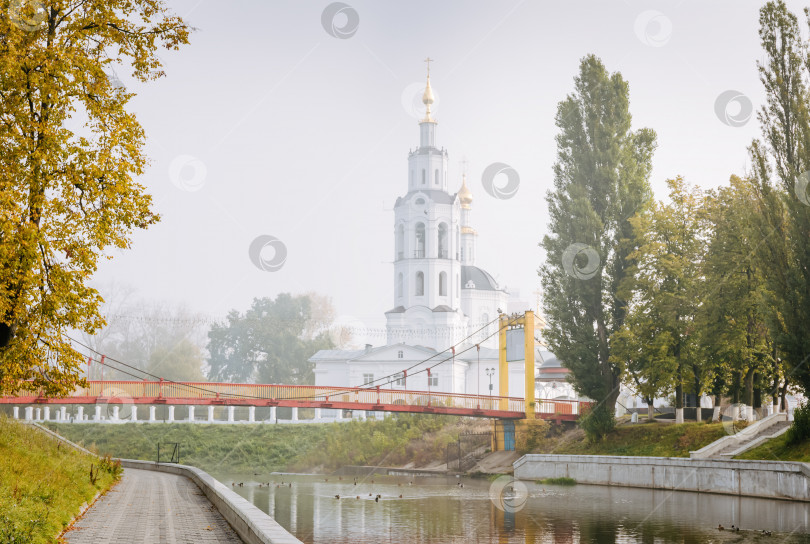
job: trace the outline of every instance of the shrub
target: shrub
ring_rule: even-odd
[[[793,445],[798,444],[810,438],[810,403],[806,402],[794,409],[794,421],[786,433],[786,440],[788,445]]]
[[[607,409],[604,403],[602,403],[590,408],[586,409],[578,421],[579,425],[585,432],[590,443],[600,441],[615,428],[615,419],[613,413]]]
[[[516,435],[516,441],[515,448],[518,453],[523,454],[529,453],[536,449],[547,435],[549,427],[548,423],[542,420],[537,419],[535,420],[527,420],[524,428],[518,428]]]

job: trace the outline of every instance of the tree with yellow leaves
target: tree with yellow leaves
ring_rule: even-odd
[[[70,328],[91,333],[104,324],[98,308],[102,298],[88,283],[106,249],[129,247],[134,229],[145,229],[160,218],[151,210],[151,198],[137,181],[146,164],[143,129],[126,107],[134,94],[125,90],[113,76],[113,66],[126,67],[138,81],[146,82],[163,76],[158,48],[175,49],[188,42],[190,28],[159,0],[0,0],[0,394],[17,389],[41,389],[47,394],[63,393],[82,383],[78,371],[82,358],[64,334]],[[85,123],[76,130],[77,121]]]

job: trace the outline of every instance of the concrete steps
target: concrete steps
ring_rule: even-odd
[[[780,435],[788,430],[790,423],[786,413],[778,413],[766,417],[735,434],[723,437],[699,450],[690,452],[690,458],[695,459],[729,459],[757,446],[763,442]]]

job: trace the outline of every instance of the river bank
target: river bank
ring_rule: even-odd
[[[80,512],[97,497],[106,492],[120,477],[120,471],[110,459],[105,460],[64,445],[56,439],[29,425],[0,416],[0,515],[0,542],[46,543],[55,541],[57,537]]]

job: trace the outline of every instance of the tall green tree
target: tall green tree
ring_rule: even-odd
[[[159,0],[42,0],[0,2],[0,391],[43,388],[46,393],[65,393],[79,380],[78,368],[83,360],[63,334],[71,328],[91,333],[104,323],[98,309],[102,299],[88,283],[106,249],[130,247],[133,230],[146,228],[159,218],[151,211],[151,198],[136,180],[145,167],[144,131],[126,105],[134,95],[113,84],[105,71],[114,65],[130,70],[134,78],[144,82],[162,76],[159,48],[175,49],[188,41],[189,28]],[[84,128],[73,130],[69,121],[86,118]]]
[[[755,218],[762,232],[762,242],[756,247],[765,280],[766,303],[775,310],[769,314],[770,333],[776,345],[776,358],[781,359],[787,367],[786,379],[801,385],[805,391],[810,390],[810,337],[807,333],[807,325],[810,321],[810,194],[807,187],[810,180],[810,97],[808,86],[810,78],[810,57],[807,43],[802,39],[798,17],[789,11],[782,0],[767,2],[760,10],[760,38],[765,58],[758,65],[759,73],[766,92],[766,101],[758,114],[762,129],[762,141],[754,141],[750,148],[753,166],[752,173],[759,216]],[[805,15],[810,25],[810,10],[805,9]]]
[[[634,263],[633,274],[624,281],[623,288],[632,293],[631,316],[625,324],[625,330],[631,327],[647,332],[646,354],[639,372],[644,380],[651,380],[663,374],[672,376],[671,386],[675,394],[676,422],[683,423],[684,392],[690,390],[699,398],[710,377],[697,345],[698,331],[695,321],[703,289],[701,265],[706,237],[706,222],[702,211],[704,198],[701,189],[687,185],[681,177],[667,180],[669,203],[658,202],[630,220],[640,239],[640,245],[629,257]]]
[[[209,378],[213,380],[255,383],[312,384],[314,380],[313,365],[307,360],[319,350],[331,348],[332,343],[322,314],[313,311],[313,297],[309,295],[292,295],[283,292],[274,299],[267,298],[255,299],[249,309],[243,314],[236,311],[229,312],[226,323],[213,325],[208,335],[209,366]],[[323,298],[315,296],[316,306],[324,310]],[[327,315],[332,313],[326,309]]]
[[[539,272],[544,290],[544,309],[548,323],[544,335],[551,348],[571,372],[573,384],[578,392],[598,402],[594,421],[601,422],[591,434],[596,438],[611,428],[623,370],[610,360],[610,336],[624,324],[628,302],[619,295],[619,285],[626,279],[633,264],[629,256],[638,244],[629,219],[652,199],[649,178],[656,136],[651,129],[631,130],[628,84],[619,73],[610,74],[597,57],[590,55],[582,59],[573,92],[558,105],[556,124],[560,131],[557,137],[557,161],[554,166],[554,189],[547,197],[550,218],[549,233],[540,244],[546,251],[546,261]]]
[[[754,388],[757,376],[775,378],[777,389],[781,374],[780,369],[774,366],[773,347],[768,331],[765,313],[768,309],[764,299],[763,265],[757,255],[758,245],[769,242],[767,234],[760,231],[757,217],[760,213],[751,181],[732,175],[729,185],[710,192],[704,206],[712,230],[706,247],[702,273],[706,287],[698,317],[699,329],[702,333],[701,349],[705,358],[713,363],[715,374],[725,374],[724,382],[733,402],[756,406]]]

